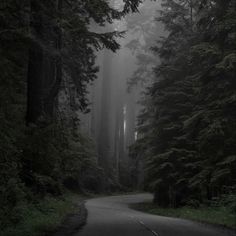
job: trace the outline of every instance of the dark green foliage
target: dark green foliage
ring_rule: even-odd
[[[155,68],[156,79],[147,91],[144,110],[139,119],[139,132],[142,137],[137,143],[136,156],[141,152],[146,161],[146,184],[155,194],[155,200],[159,205],[176,207],[194,201],[200,201],[211,200],[215,197],[235,191],[236,183],[235,143],[236,139],[235,132],[236,117],[235,112],[235,96],[236,92],[235,73],[235,11],[233,1],[188,1],[176,1],[168,0],[163,2],[163,8],[159,21],[163,22],[169,33],[167,37],[161,39],[153,49],[160,56],[161,64]]]
[[[186,206],[179,208],[163,208],[154,203],[139,203],[130,206],[137,210],[146,212],[150,214],[160,215],[168,217],[171,217],[191,220],[194,221],[216,225],[220,225],[227,228],[236,229],[235,215],[236,214],[232,213],[230,204],[228,205],[215,205],[207,206],[203,205],[199,206],[199,202],[195,200],[191,200],[191,204],[187,204]]]
[[[70,84],[62,86],[62,81],[69,77],[73,84],[74,93],[67,96],[71,98],[71,109],[75,114],[78,110],[86,111],[88,104],[86,96],[87,92],[87,84],[95,80],[98,69],[95,65],[95,51],[105,48],[115,51],[120,48],[115,38],[123,36],[122,32],[97,33],[88,31],[92,22],[100,27],[122,17],[127,13],[136,11],[139,1],[126,1],[123,11],[113,10],[105,0],[90,1],[78,0],[50,0],[46,1],[40,0],[2,0],[0,4],[0,137],[0,224],[1,228],[18,221],[18,208],[27,201],[34,202],[35,199],[49,195],[57,196],[61,194],[65,186],[76,191],[100,191],[100,179],[104,178],[103,171],[98,167],[96,153],[91,140],[80,133],[79,126],[61,119],[58,97],[59,91]]]

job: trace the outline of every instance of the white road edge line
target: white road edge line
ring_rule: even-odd
[[[139,220],[132,216],[129,217],[133,219],[140,224],[154,235],[156,236],[160,236],[160,234],[159,234],[155,231],[150,228],[146,225],[145,224],[143,221]]]
[[[154,235],[156,236],[160,236],[158,233],[151,229],[146,225],[144,224],[145,223],[139,220],[137,221],[142,225]]]

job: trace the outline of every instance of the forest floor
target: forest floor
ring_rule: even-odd
[[[133,209],[137,210],[156,215],[171,217],[186,219],[196,221],[203,223],[205,223],[226,227],[232,229],[236,229],[236,214],[233,214],[229,208],[223,207],[212,207],[202,206],[196,209],[194,208],[189,207],[175,208],[177,209],[171,208],[161,208],[154,204],[149,202],[143,202],[145,203],[132,204],[129,206]]]
[[[65,236],[72,235],[80,231],[86,223],[87,219],[87,210],[85,207],[85,200],[92,199],[88,201],[96,201],[97,197],[103,197],[106,195],[90,195],[86,196],[77,194],[68,193],[58,198],[48,197],[33,204],[26,204],[19,207],[20,217],[16,215],[20,219],[15,226],[11,225],[3,231],[0,230],[0,236]],[[231,214],[229,209],[225,208],[208,208],[204,207],[197,209],[190,208],[166,209],[159,208],[150,202],[138,202],[128,205],[133,209],[156,215],[165,216],[188,219],[203,222],[214,224],[227,226],[227,227],[236,229],[235,215]],[[137,201],[139,195],[136,193],[133,198],[133,202]],[[131,196],[122,193],[123,198],[128,198]]]
[[[58,198],[48,197],[33,204],[23,204],[19,207],[18,211],[20,215],[15,216],[20,220],[14,225],[9,225],[9,227],[5,228],[4,231],[0,230],[0,236],[62,236],[69,235],[84,225],[86,221],[87,214],[86,210],[84,206],[84,201],[86,196],[76,194],[68,193]]]
[[[5,230],[0,229],[0,236],[64,236],[71,235],[75,232],[78,232],[81,227],[86,224],[87,215],[87,211],[85,207],[85,200],[92,198],[116,194],[89,194],[83,195],[69,192],[59,197],[47,197],[43,199],[39,199],[33,203],[23,203],[16,208],[14,215],[15,219],[16,220],[12,219],[8,226],[3,229]],[[126,194],[124,193],[118,193],[121,194]]]

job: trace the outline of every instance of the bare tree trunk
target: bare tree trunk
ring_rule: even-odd
[[[42,111],[42,85],[43,69],[44,71],[43,64],[43,58],[44,60],[43,50],[38,43],[31,42],[29,53],[28,77],[27,80],[27,111],[26,120],[27,124],[31,123],[35,123],[39,117]],[[42,16],[40,13],[40,7],[37,2],[38,1],[31,0],[31,9],[30,28],[36,32],[36,37],[42,37],[43,31],[42,20]],[[37,18],[37,26],[35,23],[35,18]]]
[[[60,85],[62,78],[62,64],[60,56],[56,57],[48,52],[44,48],[44,43],[46,46],[52,42],[53,42],[52,48],[56,50],[60,51],[62,44],[62,36],[60,28],[56,32],[52,32],[51,28],[44,25],[50,24],[51,16],[46,16],[42,9],[43,1],[39,1],[31,0],[31,13],[30,26],[33,37],[34,35],[34,39],[31,43],[29,53],[28,73],[27,84],[28,85],[27,92],[27,108],[26,123],[28,124],[37,122],[39,118],[43,116],[51,119],[53,116],[55,105],[55,98],[59,90]],[[55,9],[51,10],[56,10],[60,12],[62,9],[62,0],[58,0],[57,4],[54,5]]]
[[[111,55],[106,49],[104,52],[103,74],[102,92],[101,107],[101,114],[99,142],[98,146],[99,156],[98,161],[99,165],[103,167],[106,171],[108,171],[110,167],[110,160],[111,156],[110,149],[110,101],[111,93],[110,95],[111,85],[111,74],[112,60]]]

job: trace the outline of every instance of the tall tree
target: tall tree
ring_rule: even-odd
[[[112,79],[111,75],[112,63],[112,54],[105,50],[104,52],[103,63],[104,67],[103,68],[102,94],[101,105],[101,113],[99,143],[98,142],[99,148],[99,164],[104,167],[104,169],[108,171],[108,173],[111,169],[111,154],[112,156],[111,149],[111,145],[110,141],[111,137],[111,132],[110,128],[111,126],[110,117],[111,103],[110,105],[111,97],[111,83]]]
[[[147,176],[146,183],[155,193],[155,201],[163,206],[178,206],[186,203],[190,199],[194,198],[201,201],[207,198],[211,200],[213,196],[218,196],[224,191],[229,193],[230,189],[236,184],[233,168],[235,150],[229,148],[228,144],[235,139],[234,131],[228,132],[234,125],[235,121],[233,112],[235,104],[231,97],[235,95],[235,84],[231,76],[235,73],[234,58],[234,44],[232,40],[234,32],[234,13],[232,1],[227,1],[223,7],[223,1],[177,1],[167,0],[162,3],[163,9],[159,20],[163,22],[169,33],[167,37],[161,39],[158,44],[153,50],[161,57],[161,64],[155,70],[156,80],[147,91],[147,97],[144,111],[141,115],[139,131],[143,136],[137,143],[136,152],[144,151],[146,158]],[[225,120],[230,120],[230,124]]]
[[[98,69],[95,65],[95,58],[96,50],[100,50],[105,47],[114,51],[118,49],[119,45],[116,41],[117,37],[121,36],[121,32],[109,32],[100,34],[88,31],[92,20],[101,27],[115,19],[119,19],[130,12],[136,11],[140,0],[126,1],[122,11],[115,10],[104,0],[89,1],[81,0],[51,0],[47,1],[37,0],[32,1],[10,0],[0,2],[0,67],[2,72],[0,78],[0,160],[0,200],[2,204],[0,211],[0,225],[4,227],[13,219],[18,206],[23,201],[31,199],[35,200],[37,195],[44,196],[49,192],[55,195],[60,194],[62,186],[66,180],[71,179],[79,183],[81,192],[84,186],[97,188],[101,171],[97,166],[96,157],[91,142],[83,137],[78,130],[78,123],[71,122],[70,126],[61,118],[57,108],[60,103],[57,98],[58,92],[62,90],[62,82],[70,81],[74,88],[70,90],[72,99],[68,106],[85,111],[88,103],[86,96],[88,83],[96,78],[96,73]],[[24,125],[25,115],[28,126]]]

